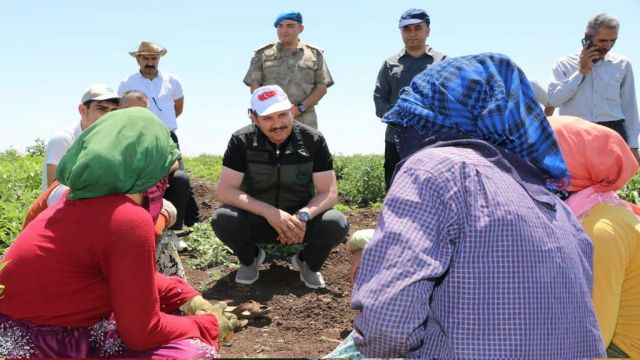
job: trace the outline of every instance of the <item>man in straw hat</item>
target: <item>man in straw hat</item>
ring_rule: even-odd
[[[136,50],[129,51],[129,54],[135,58],[140,68],[139,71],[124,79],[120,84],[118,91],[120,95],[129,90],[138,90],[144,92],[147,96],[149,100],[149,108],[155,115],[159,117],[170,131],[175,142],[178,142],[175,133],[177,126],[176,118],[183,112],[184,98],[182,87],[179,80],[175,75],[159,71],[158,68],[160,57],[164,56],[167,52],[165,48],[153,42],[142,41]]]
[[[179,146],[178,138],[176,134],[177,126],[177,117],[183,112],[184,98],[182,86],[178,77],[170,73],[162,72],[158,69],[160,58],[167,53],[167,49],[151,41],[142,41],[137,49],[130,51],[129,54],[135,58],[139,66],[139,71],[124,79],[118,89],[118,94],[122,95],[131,90],[137,90],[143,92],[148,97],[148,108],[163,122],[170,132],[172,140]],[[173,188],[172,192],[178,192],[180,201],[175,198],[169,199],[176,207],[178,211],[178,220],[171,230],[181,230],[183,223],[190,226],[199,221],[199,210],[191,187],[188,181],[178,181],[171,175],[169,184]],[[176,239],[176,244],[179,250],[183,250],[187,245]],[[179,163],[180,171],[184,169],[181,157]]]

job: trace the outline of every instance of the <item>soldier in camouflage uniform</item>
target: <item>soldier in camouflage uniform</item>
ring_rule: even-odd
[[[278,85],[282,87],[295,107],[293,114],[295,119],[307,125],[317,129],[317,117],[314,107],[326,93],[328,88],[334,83],[323,57],[322,50],[301,41],[298,36],[304,30],[301,13],[294,11],[288,11],[279,15],[273,24],[277,28],[278,42],[268,44],[256,50],[244,80],[252,93],[256,88],[266,85]]]

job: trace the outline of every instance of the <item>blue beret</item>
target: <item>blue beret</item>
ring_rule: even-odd
[[[279,23],[283,21],[284,20],[292,20],[301,23],[303,22],[302,16],[300,12],[293,10],[288,10],[279,14],[276,18],[274,22],[274,27],[277,27]]]

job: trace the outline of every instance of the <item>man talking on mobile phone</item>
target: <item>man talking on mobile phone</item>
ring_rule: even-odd
[[[629,61],[625,57],[609,52],[617,41],[620,24],[618,18],[610,14],[603,13],[595,16],[588,22],[582,42],[583,46],[581,52],[560,58],[553,68],[553,79],[548,88],[548,100],[551,106],[559,107],[559,114],[576,116],[613,129],[623,137],[639,161],[638,144],[640,133],[640,120],[638,115],[632,67]]]

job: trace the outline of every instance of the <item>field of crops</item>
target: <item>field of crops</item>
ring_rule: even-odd
[[[19,154],[16,150],[11,150],[0,153],[0,175],[3,185],[0,189],[0,243],[0,252],[10,244],[17,235],[21,229],[24,217],[28,208],[39,195],[40,191],[44,146],[43,142],[39,141],[33,146],[28,148],[25,154]],[[343,207],[355,207],[378,206],[384,195],[383,159],[381,155],[365,155],[343,156],[337,155],[334,164],[339,182],[339,191]],[[194,177],[213,182],[217,181],[221,171],[222,160],[221,156],[209,155],[202,155],[185,159],[185,166],[190,174]]]
[[[2,187],[0,187],[0,252],[10,244],[19,232],[27,209],[40,193],[40,187],[44,145],[41,141],[37,141],[35,145],[27,148],[25,154],[20,154],[14,150],[10,150],[0,153],[0,175]],[[341,202],[340,207],[379,207],[384,195],[383,157],[379,155],[358,155],[346,156],[336,155],[334,161],[334,166],[338,180],[338,185]],[[192,176],[212,182],[216,182],[220,174],[222,160],[220,156],[210,155],[202,155],[185,159],[185,166]],[[636,176],[619,194],[624,199],[640,205],[640,176]]]

